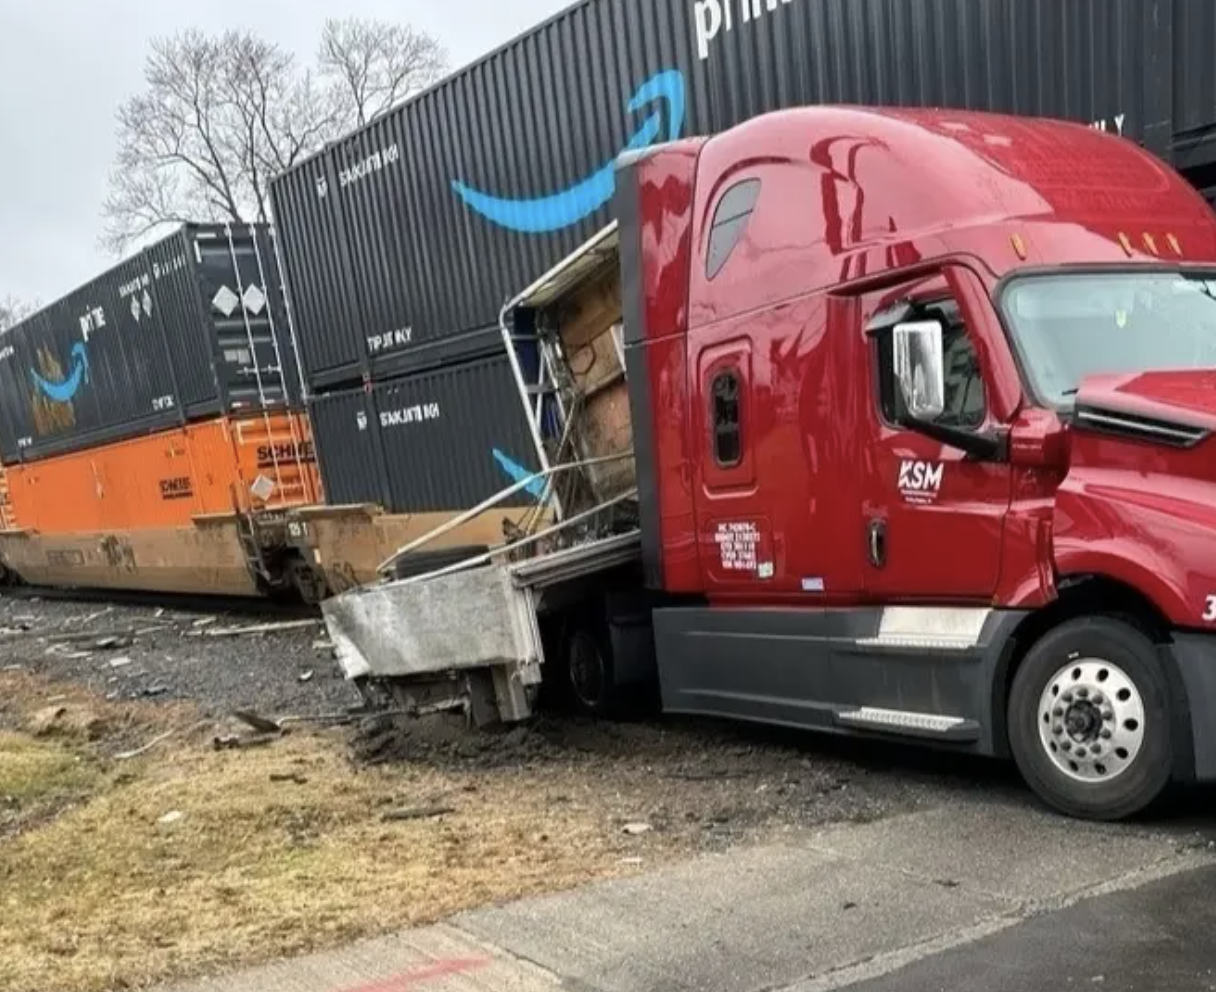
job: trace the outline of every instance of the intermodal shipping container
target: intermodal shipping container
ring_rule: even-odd
[[[35,531],[44,535],[127,532],[189,526],[196,518],[264,508],[278,508],[313,504],[319,500],[319,483],[307,416],[294,411],[277,411],[246,417],[215,418],[95,448],[8,467],[4,471],[8,492],[8,529]]]
[[[1205,163],[1216,162],[1216,4],[1209,0],[584,0],[276,179],[272,194],[306,378],[315,390],[422,367],[485,341],[505,300],[580,244],[607,221],[617,153],[679,136],[719,131],[762,112],[793,105],[833,102],[960,107],[1068,118],[1121,133],[1194,170],[1198,186]],[[848,153],[823,148],[824,162],[847,172]]]
[[[204,418],[300,404],[300,381],[271,230],[266,226],[187,225],[0,335],[0,458],[9,464],[73,452]]]
[[[334,392],[313,398],[309,405],[326,499],[330,505],[378,504],[391,513],[434,513],[467,510],[537,470],[534,444],[520,414],[520,402],[505,356],[462,363],[381,383],[369,388]],[[504,505],[523,506],[535,501],[526,491]]]

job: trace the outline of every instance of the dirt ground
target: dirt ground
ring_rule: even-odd
[[[206,633],[283,618],[217,617],[174,610],[21,599],[0,601],[0,962],[0,992],[101,992],[209,972],[430,922],[464,908],[577,885],[827,822],[871,819],[956,798],[971,787],[963,774],[904,762],[900,752],[847,749],[812,739],[688,721],[601,725],[551,713],[510,732],[479,733],[427,726],[404,730],[349,711],[359,700],[334,669],[320,626],[224,638]],[[348,717],[289,723],[284,734],[262,734],[231,715],[240,709],[266,717]]]

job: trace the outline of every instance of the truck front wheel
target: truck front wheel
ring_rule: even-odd
[[[1018,670],[1009,699],[1009,744],[1022,775],[1043,801],[1069,816],[1110,821],[1134,816],[1155,801],[1170,783],[1172,760],[1169,690],[1152,642],[1134,627],[1105,617],[1072,620],[1050,632],[1033,646]]]
[[[1160,796],[1170,781],[1173,762],[1168,686],[1153,644],[1136,628],[1111,618],[1088,618],[1071,621],[1050,632],[1031,648],[1016,674],[1009,701],[1008,722],[1011,748],[1023,777],[1040,798],[1066,815],[1095,820],[1120,820],[1141,812]]]

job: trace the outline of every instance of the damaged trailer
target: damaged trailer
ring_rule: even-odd
[[[531,716],[546,666],[568,674],[559,687],[583,711],[608,716],[646,691],[655,678],[649,600],[642,581],[640,532],[621,311],[618,225],[611,224],[504,307],[500,326],[541,469],[396,553],[380,566],[385,580],[324,601],[324,617],[344,673],[368,695],[385,693],[395,706],[416,715],[460,710],[477,724],[520,721]],[[459,561],[426,548],[463,524],[526,493],[536,500],[514,526],[505,526],[502,544]]]

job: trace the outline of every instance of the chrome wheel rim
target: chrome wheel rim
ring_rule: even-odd
[[[1054,766],[1072,780],[1096,784],[1109,782],[1122,776],[1132,767],[1143,746],[1145,733],[1145,712],[1142,697],[1134,682],[1121,668],[1105,660],[1088,658],[1075,660],[1064,666],[1048,682],[1040,698],[1037,719],[1042,747]]]

